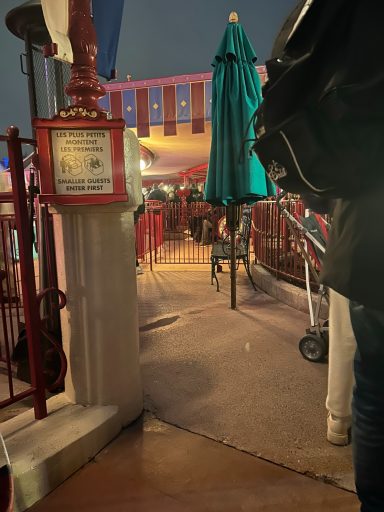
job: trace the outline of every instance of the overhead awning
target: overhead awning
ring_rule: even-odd
[[[212,72],[198,74],[173,76],[165,78],[136,81],[129,81],[121,83],[111,83],[104,85],[107,92],[105,97],[100,100],[100,105],[106,110],[111,112],[113,118],[124,118],[127,127],[137,129],[138,138],[150,137],[151,126],[163,126],[164,136],[177,135],[177,125],[184,124],[191,124],[191,134],[205,133],[205,123],[211,121]],[[257,68],[263,84],[266,76],[266,70],[264,66],[258,66]]]
[[[152,151],[156,157],[151,167],[143,172],[143,177],[156,176],[163,179],[178,175],[184,171],[201,166],[206,166],[208,161],[211,138],[211,118],[212,72],[137,81],[119,82],[104,84],[107,94],[99,102],[103,109],[111,113],[113,118],[123,118],[127,126],[135,131],[141,143]],[[266,76],[266,70],[264,66],[257,67],[262,83],[264,83]]]

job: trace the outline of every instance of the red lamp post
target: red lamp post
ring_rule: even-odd
[[[69,0],[69,31],[68,33],[73,52],[73,64],[71,68],[71,79],[65,89],[66,93],[73,99],[73,105],[83,107],[90,111],[94,110],[99,112],[98,99],[105,95],[105,89],[99,82],[96,72],[96,57],[97,53],[96,34],[94,26],[91,17],[90,0]]]
[[[107,113],[101,110],[98,104],[98,99],[105,95],[105,89],[99,82],[96,71],[96,57],[97,53],[96,34],[91,15],[90,0],[69,0],[69,37],[73,52],[73,63],[71,67],[71,78],[64,91],[72,98],[72,105],[59,111],[58,115],[51,119],[35,119],[32,124],[36,129],[36,137],[38,142],[41,185],[40,202],[48,204],[74,205],[107,204],[117,202],[126,202],[128,199],[126,187],[123,132],[125,124],[124,119],[107,119]]]

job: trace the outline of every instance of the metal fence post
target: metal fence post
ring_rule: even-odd
[[[277,245],[276,256],[277,259],[276,264],[276,279],[279,280],[281,267],[280,258],[281,244],[285,242],[282,241],[281,230],[281,225],[282,219],[280,211],[274,203],[274,209],[276,210],[277,216],[277,226],[276,241]],[[285,250],[284,252],[284,256],[286,254]]]
[[[151,210],[148,211],[149,229],[149,246],[150,266],[150,270],[153,271],[153,264],[152,245],[152,221],[153,215]]]
[[[15,127],[11,126],[7,131],[8,138],[7,142],[14,200],[14,206],[20,256],[20,269],[25,319],[28,347],[31,383],[35,391],[33,395],[34,403],[35,419],[42,419],[47,416],[45,389],[40,338],[40,319],[36,293],[35,275],[32,251],[32,239],[28,224],[28,212],[21,144],[19,137],[19,130]]]
[[[156,216],[157,212],[154,208],[152,211],[153,226],[154,232],[154,234],[155,258],[155,262],[157,265],[157,229]]]

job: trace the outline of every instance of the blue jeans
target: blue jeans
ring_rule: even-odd
[[[356,383],[353,400],[353,415],[352,438],[353,442],[355,477],[358,496],[361,502],[361,512],[384,512],[384,506],[384,311],[374,310],[352,302],[350,306],[352,324],[356,338],[357,346],[354,367]]]

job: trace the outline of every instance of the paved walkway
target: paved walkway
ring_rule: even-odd
[[[350,448],[336,448],[325,442],[325,399],[327,366],[311,364],[301,359],[296,342],[302,336],[308,321],[306,316],[260,293],[254,293],[244,275],[239,275],[239,310],[229,310],[229,274],[220,275],[223,292],[218,293],[210,286],[208,272],[187,272],[181,271],[146,273],[139,277],[141,347],[146,406],[153,413],[126,430],[97,457],[40,503],[31,508],[31,512],[93,511],[178,512],[357,512],[359,508],[355,494],[320,480],[329,480],[339,486],[352,487]]]
[[[207,272],[166,271],[148,272],[138,278],[142,363],[147,408],[162,420],[227,444],[306,474],[310,474],[333,482],[348,489],[354,489],[350,447],[334,447],[325,440],[326,417],[325,402],[327,383],[327,365],[310,363],[304,360],[298,351],[298,341],[304,334],[309,321],[308,316],[289,307],[262,293],[255,293],[244,274],[239,274],[237,312],[229,309],[229,294],[230,284],[228,269],[224,266],[225,273],[218,275],[223,290],[218,294]]]
[[[150,419],[143,424],[139,422],[127,430],[90,463],[38,504],[31,508],[31,512],[186,512],[358,512],[357,498],[352,494],[261,460],[208,439],[184,431],[155,420]]]

